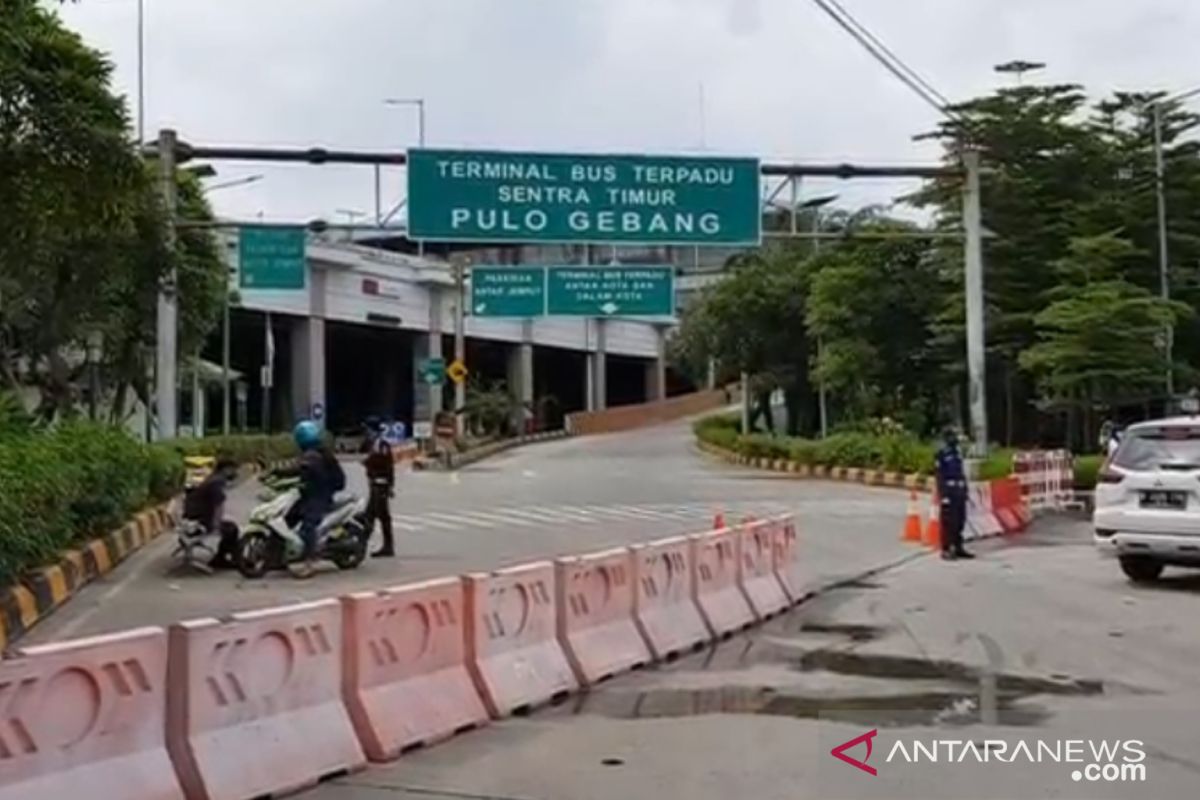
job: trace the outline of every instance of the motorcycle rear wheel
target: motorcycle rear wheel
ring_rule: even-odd
[[[263,577],[269,569],[272,558],[272,549],[270,539],[267,534],[261,531],[252,531],[244,534],[239,542],[237,554],[237,566],[240,573],[245,577],[251,579],[258,579]]]

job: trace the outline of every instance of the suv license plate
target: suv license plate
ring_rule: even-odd
[[[1186,509],[1187,503],[1187,497],[1186,492],[1178,491],[1143,491],[1141,495],[1140,505],[1144,508],[1157,509],[1180,510]]]

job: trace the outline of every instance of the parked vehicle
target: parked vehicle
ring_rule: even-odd
[[[1125,431],[1117,448],[1099,475],[1095,494],[1094,543],[1102,553],[1116,557],[1126,575],[1134,582],[1150,582],[1158,579],[1166,566],[1200,567],[1200,417],[1177,417],[1135,424]]]

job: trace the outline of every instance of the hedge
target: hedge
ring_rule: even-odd
[[[136,441],[120,428],[85,422],[68,422],[45,430],[29,425],[4,403],[0,405],[0,481],[0,584],[9,583],[27,570],[55,560],[62,551],[86,539],[117,529],[145,506],[169,500],[183,488],[184,456],[199,455],[227,457],[239,463],[266,463],[293,458],[297,451],[290,435],[259,435],[182,439],[148,445]]]
[[[183,479],[182,456],[172,448],[140,444],[119,428],[84,422],[68,422],[47,431],[8,432],[0,438],[0,583],[9,582],[28,569],[49,562],[73,544],[120,527],[130,516],[153,502],[164,502],[178,491]]]
[[[721,415],[705,418],[694,423],[693,430],[700,441],[752,458],[783,459],[810,466],[855,467],[925,475],[931,472],[937,447],[906,433],[873,434],[866,432],[839,432],[819,441],[765,434],[740,435],[737,417]]]

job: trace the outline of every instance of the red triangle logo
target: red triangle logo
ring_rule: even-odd
[[[873,776],[877,776],[877,770],[866,763],[870,758],[873,747],[872,740],[878,733],[877,728],[837,746],[831,751],[831,755]],[[865,758],[861,761],[846,754],[846,751],[864,743],[866,744],[867,750]]]

